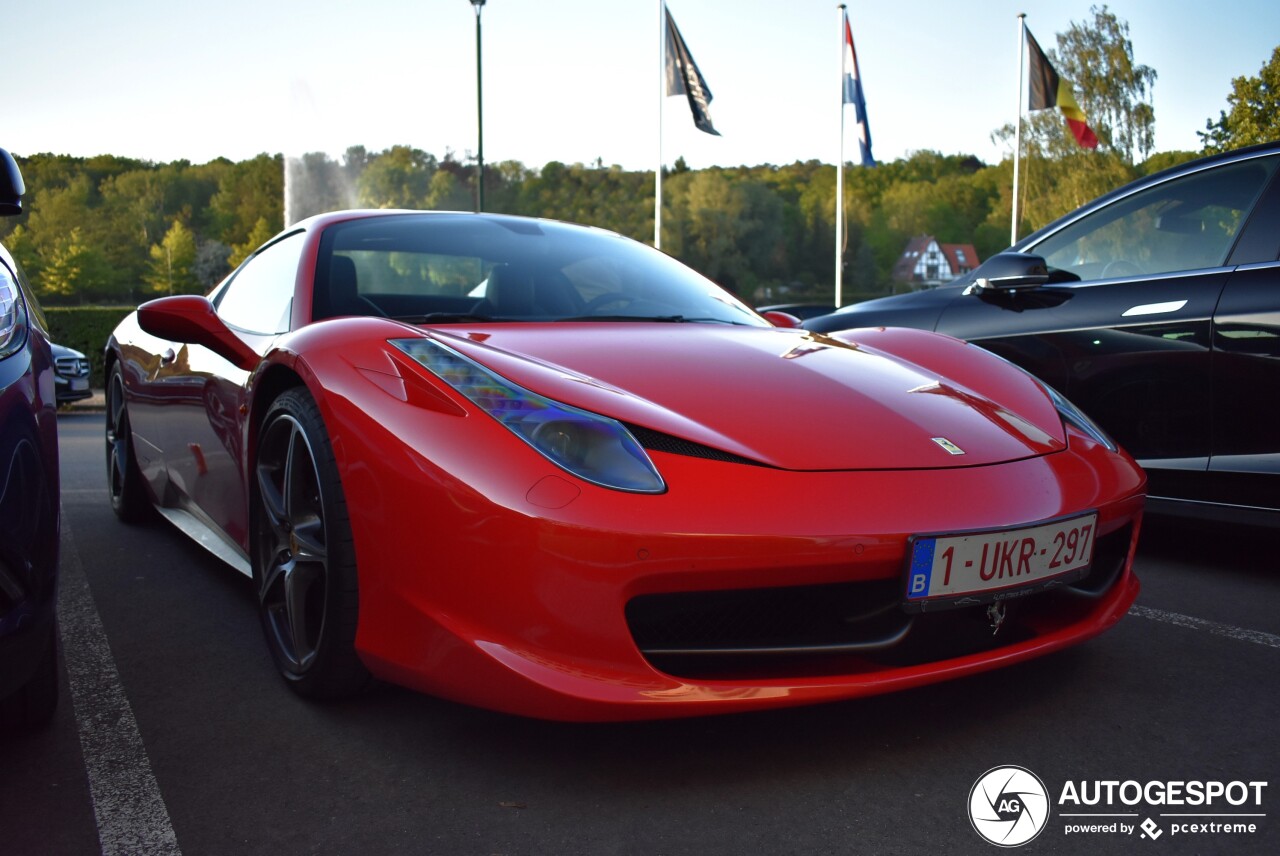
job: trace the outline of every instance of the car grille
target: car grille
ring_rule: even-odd
[[[901,609],[902,583],[900,579],[774,588],[640,595],[626,605],[626,619],[636,645],[654,668],[679,677],[709,679],[861,673],[958,657],[1032,638],[1043,628],[1078,621],[1091,607],[1091,602],[1105,595],[1123,571],[1131,539],[1130,526],[1098,539],[1093,565],[1085,577],[1071,584],[1006,601],[1007,615],[998,633],[993,633],[985,605],[911,615]]]
[[[90,364],[87,358],[69,357],[59,357],[55,359],[56,370],[58,374],[64,377],[84,377],[88,375],[90,371]]]

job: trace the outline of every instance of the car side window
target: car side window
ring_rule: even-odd
[[[223,321],[233,327],[250,333],[271,334],[286,332],[289,328],[291,310],[298,267],[304,244],[302,232],[296,232],[268,246],[249,259],[235,275],[216,299],[217,312]]]
[[[1270,157],[1229,164],[1171,180],[1116,201],[1071,224],[1028,249],[1044,257],[1050,268],[1069,272],[1086,281],[1210,268],[1224,264],[1243,224],[1277,166],[1278,158]]]

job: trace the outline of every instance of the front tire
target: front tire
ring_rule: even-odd
[[[296,387],[280,395],[270,406],[263,421],[254,465],[253,530],[252,559],[260,617],[269,650],[282,676],[297,693],[312,698],[331,699],[353,695],[369,684],[370,676],[354,651],[358,612],[358,582],[351,525],[337,467],[319,409],[305,388]]]

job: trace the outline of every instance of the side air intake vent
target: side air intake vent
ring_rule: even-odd
[[[628,423],[627,428],[644,448],[648,450],[718,461],[758,466],[764,465],[745,457],[726,452],[701,444],[689,441],[656,431]]]

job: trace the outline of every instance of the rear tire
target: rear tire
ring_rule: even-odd
[[[152,510],[135,456],[131,429],[126,404],[124,380],[120,365],[116,363],[110,372],[106,392],[106,422],[105,435],[107,471],[111,506],[117,517],[125,523],[134,524],[143,522],[151,516]]]
[[[356,654],[355,645],[359,603],[354,544],[346,503],[333,453],[319,409],[305,388],[296,387],[283,393],[270,405],[262,424],[253,471],[252,524],[252,561],[260,617],[269,650],[282,676],[297,693],[310,698],[330,699],[351,696],[368,686],[371,676]]]

